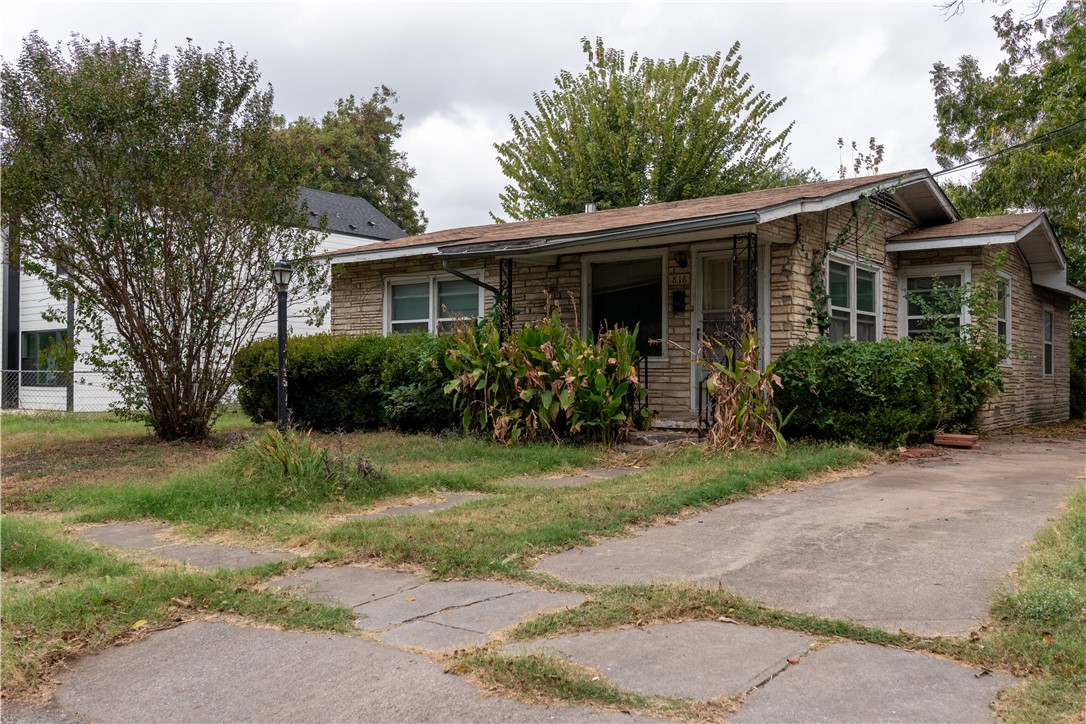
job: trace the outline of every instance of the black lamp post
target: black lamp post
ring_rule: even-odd
[[[277,287],[278,307],[278,361],[277,425],[280,431],[286,430],[288,417],[287,408],[287,388],[286,365],[287,337],[287,297],[289,285],[293,271],[291,264],[284,259],[275,263],[272,269],[273,279]]]

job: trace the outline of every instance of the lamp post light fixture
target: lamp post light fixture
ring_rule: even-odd
[[[293,268],[287,260],[283,259],[275,263],[272,268],[272,276],[277,287],[278,309],[278,376],[277,409],[277,426],[280,431],[285,431],[288,419],[287,402],[286,354],[287,344],[287,297],[289,284],[293,273]]]

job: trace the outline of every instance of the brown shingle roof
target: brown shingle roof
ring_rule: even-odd
[[[605,232],[675,221],[682,221],[765,210],[778,206],[808,200],[817,200],[905,176],[928,173],[923,169],[747,192],[729,195],[671,202],[507,223],[457,228],[408,237],[334,252],[338,256],[358,251],[375,252],[422,246],[453,246],[538,239],[551,239]]]
[[[940,238],[952,238],[1018,232],[1041,216],[1043,212],[1029,212],[1031,213],[1012,214],[964,219],[956,222],[913,230],[890,238],[891,242],[913,241]]]

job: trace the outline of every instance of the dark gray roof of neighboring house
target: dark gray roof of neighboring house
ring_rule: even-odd
[[[299,202],[308,205],[308,219],[311,227],[317,227],[322,213],[327,215],[326,227],[329,232],[385,240],[396,239],[408,236],[405,232],[365,199],[336,193],[301,187],[299,191]]]

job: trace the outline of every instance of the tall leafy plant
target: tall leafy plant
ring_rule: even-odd
[[[774,443],[780,453],[786,452],[787,444],[780,430],[791,416],[782,416],[774,403],[775,388],[781,388],[781,381],[771,364],[764,369],[760,368],[760,346],[752,313],[739,309],[741,317],[741,332],[736,346],[726,346],[723,359],[717,359],[715,342],[707,339],[702,341],[704,355],[698,356],[697,363],[709,371],[705,383],[713,401],[713,419],[708,432],[708,439],[711,447],[731,451],[742,447],[749,448]]]
[[[454,334],[455,344],[446,357],[446,365],[453,377],[444,390],[452,395],[464,429],[487,431],[497,440],[510,443],[541,437],[610,443],[620,440],[633,426],[647,423],[647,409],[637,414],[637,402],[646,395],[637,378],[636,330],[615,327],[596,338],[584,338],[567,328],[556,315],[528,325],[503,341],[493,320],[477,326],[460,325]]]

